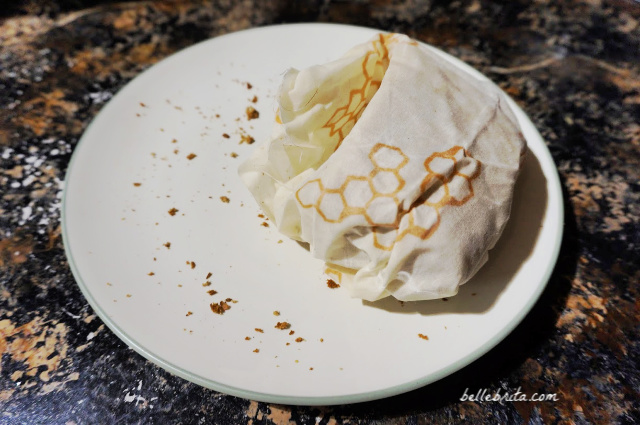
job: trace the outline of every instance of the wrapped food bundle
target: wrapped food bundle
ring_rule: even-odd
[[[368,42],[353,48],[340,59],[300,71],[292,69],[286,73],[279,91],[276,124],[271,139],[259,146],[239,170],[242,179],[279,231],[291,238],[309,244],[311,255],[323,260],[338,274],[352,296],[372,301],[391,295],[402,301],[424,300],[452,296],[487,262],[489,250],[495,245],[510,215],[513,190],[526,145],[514,115],[501,91],[493,84],[462,71],[425,46],[399,34],[381,34]]]

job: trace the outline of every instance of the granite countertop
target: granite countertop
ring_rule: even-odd
[[[8,1],[0,9],[0,365],[0,424],[158,423],[562,423],[625,424],[640,423],[640,334],[639,329],[640,225],[640,3],[632,0],[446,1],[258,1],[198,0],[121,2],[90,0]],[[167,55],[205,39],[247,28],[289,22],[340,22],[405,33],[464,60],[491,78],[516,100],[541,132],[557,165],[565,197],[565,226],[560,258],[547,287],[529,315],[503,342],[473,364],[427,387],[380,401],[332,407],[295,407],[251,401],[210,391],[168,373],[134,352],[104,325],[83,297],[69,269],[61,240],[60,209],[64,177],[72,152],[88,123],[117,91],[139,73]],[[459,400],[465,389],[557,394],[557,401],[496,403]]]

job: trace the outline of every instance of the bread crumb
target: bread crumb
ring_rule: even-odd
[[[251,337],[247,336],[246,335],[245,340],[249,341],[247,340],[251,340]]]
[[[142,186],[141,185],[141,183],[137,182],[135,182],[134,181],[133,186],[138,187]]]
[[[164,246],[168,249],[170,249],[171,245],[171,243],[169,242],[167,242],[162,245]]]
[[[203,288],[204,287],[207,287],[211,285],[211,282],[209,281],[204,282],[206,283],[202,283]]]
[[[229,203],[230,201],[230,199],[226,196],[220,196],[220,200],[225,203]]]
[[[153,276],[156,274],[152,271],[148,273],[148,276]]]
[[[269,224],[267,222],[263,222],[262,221],[261,226],[265,227],[269,227]]]
[[[169,215],[173,216],[177,215],[176,214],[179,210],[174,207],[175,208],[171,208],[168,212]]]
[[[217,291],[212,289],[212,290],[207,291],[207,293],[211,296],[215,295],[216,293],[217,295]]]
[[[225,311],[222,306],[216,303],[209,304],[212,311],[213,312],[220,315],[224,314],[224,310]]]
[[[278,311],[274,311],[273,314],[275,316],[280,316],[280,312]]]
[[[190,311],[189,310],[186,314],[187,317],[192,315],[193,313]]]
[[[133,295],[130,294],[126,294],[126,297],[129,298]]]
[[[289,329],[291,327],[290,323],[286,322],[277,322],[277,325],[276,323],[275,328],[283,330]]]
[[[247,89],[252,89],[252,87],[253,87],[251,83],[247,82],[246,85]]]
[[[334,289],[339,287],[341,286],[332,279],[327,279],[327,285],[329,288]]]
[[[246,108],[246,111],[247,119],[250,120],[259,118],[259,111],[257,111],[254,107],[250,106]]]
[[[212,275],[211,271],[210,273],[209,271],[207,275],[205,278],[205,279],[209,279]]]
[[[258,99],[258,97],[254,95],[254,96],[251,100],[252,103],[257,103]]]
[[[261,333],[265,333],[264,332],[263,330],[259,328],[258,328],[253,329],[257,332]]]
[[[304,341],[305,340],[301,337],[297,337],[299,338],[295,338],[297,339],[294,341],[299,343]]]
[[[296,331],[292,330],[289,332],[289,335],[293,335],[295,332]]]
[[[189,160],[191,160],[195,158],[196,158],[197,155],[193,153],[191,153],[185,157]]]
[[[226,133],[223,133],[222,136],[224,138],[228,138],[226,139],[230,138],[230,135]]]
[[[418,336],[422,339],[427,340],[429,339],[428,336],[421,333],[419,333]]]
[[[237,158],[238,156],[238,154],[234,152],[231,152],[230,156],[233,158]]]
[[[242,136],[241,134],[241,139],[240,144],[244,143],[249,144],[253,144],[255,141],[255,139],[249,135],[247,134],[243,134]]]
[[[175,139],[172,139],[171,143],[177,143],[177,139],[173,138]]]
[[[187,261],[187,264],[190,265],[190,268],[193,269],[196,267],[196,263],[192,261]]]

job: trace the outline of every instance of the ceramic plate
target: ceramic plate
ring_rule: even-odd
[[[517,184],[511,220],[486,266],[451,299],[402,304],[392,299],[370,303],[350,298],[344,288],[329,289],[322,261],[313,259],[303,247],[279,234],[260,214],[258,206],[237,176],[237,167],[258,144],[241,143],[251,137],[262,142],[271,132],[276,107],[274,97],[282,76],[288,67],[302,68],[340,57],[348,47],[366,41],[377,32],[370,29],[335,25],[307,24],[259,28],[214,38],[173,55],[137,77],[108,103],[88,128],[74,152],[66,180],[62,220],[65,247],[74,276],[87,300],[112,331],[140,354],[174,374],[224,393],[267,402],[318,405],[358,402],[390,396],[421,387],[462,368],[492,348],[517,325],[537,300],[553,269],[560,246],[563,214],[561,189],[553,161],[538,132],[522,111],[511,102],[531,149]],[[222,315],[213,313],[210,304],[224,302],[230,307]],[[456,59],[440,53],[456,65],[474,75],[481,75]],[[261,116],[249,121],[245,110],[252,105]],[[291,329],[276,329],[278,321],[290,323]]]

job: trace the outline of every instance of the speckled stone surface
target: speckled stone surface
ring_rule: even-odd
[[[640,301],[640,3],[632,0],[444,1],[255,1],[146,1],[138,2],[38,0],[7,1],[0,10],[0,424],[158,423],[412,423],[521,423],[640,424]],[[539,302],[511,335],[481,359],[443,380],[410,393],[375,402],[331,407],[295,407],[260,403],[217,393],[173,376],[136,354],[107,329],[84,299],[69,270],[60,235],[60,206],[64,175],[72,152],[87,125],[114,93],[143,70],[173,52],[210,37],[247,28],[285,22],[341,22],[406,33],[461,58],[497,82],[527,112],[547,142],[558,167],[565,195],[566,223],[560,260]],[[557,402],[476,402],[459,400],[466,387],[472,392],[485,388],[490,392],[555,393]]]

